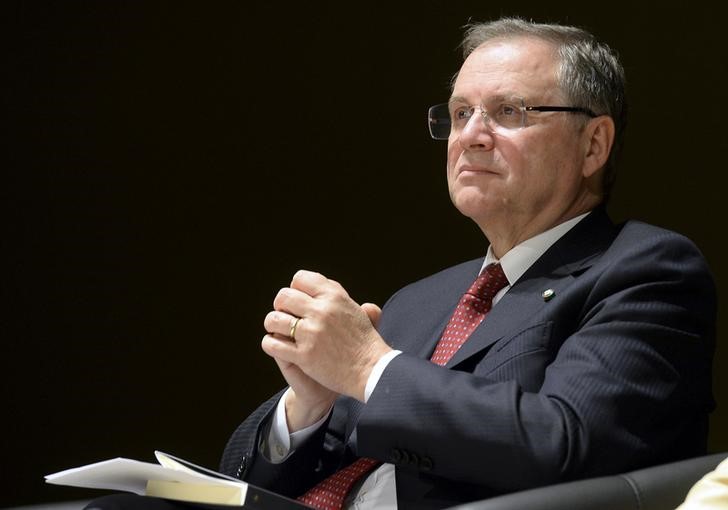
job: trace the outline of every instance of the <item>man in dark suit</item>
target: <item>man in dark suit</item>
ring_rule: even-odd
[[[345,507],[363,508],[440,508],[501,493],[582,477],[608,474],[701,454],[706,450],[707,416],[713,406],[710,375],[716,304],[712,278],[700,253],[690,241],[674,233],[637,222],[614,226],[603,208],[614,179],[616,151],[621,141],[625,118],[623,70],[613,50],[579,29],[507,19],[470,27],[464,40],[465,60],[454,81],[450,101],[429,110],[432,137],[448,140],[447,178],[454,205],[479,226],[490,243],[486,257],[453,267],[402,289],[380,310],[372,304],[357,305],[339,284],[317,273],[302,271],[275,298],[273,311],[265,318],[264,351],[274,358],[290,387],[256,410],[234,433],[224,453],[221,470],[292,497],[302,497],[319,508],[338,507],[335,497],[345,497]],[[484,299],[482,313],[465,310],[464,292],[491,267],[506,275]],[[336,473],[361,457],[346,476],[348,484]],[[344,482],[343,496],[325,492]]]
[[[614,179],[616,151],[621,141],[625,118],[623,69],[611,49],[579,29],[506,19],[470,27],[464,40],[465,60],[455,79],[449,102],[430,109],[430,127],[433,138],[448,140],[447,176],[452,203],[479,226],[490,243],[486,256],[445,270],[398,291],[380,311],[374,304],[357,304],[338,283],[314,272],[300,271],[275,298],[274,309],[265,319],[264,351],[273,358],[290,386],[257,409],[232,435],[221,462],[221,471],[322,508],[426,508],[441,508],[498,494],[571,479],[608,474],[701,454],[706,449],[707,419],[712,407],[711,368],[715,315],[715,290],[707,265],[694,244],[678,234],[633,221],[616,227],[608,218],[604,206]]]

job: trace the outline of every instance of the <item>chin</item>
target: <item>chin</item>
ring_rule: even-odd
[[[474,219],[489,215],[489,211],[493,209],[495,202],[489,196],[470,190],[460,190],[451,194],[451,200],[460,213],[467,217]]]

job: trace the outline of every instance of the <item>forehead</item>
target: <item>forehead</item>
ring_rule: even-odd
[[[471,53],[463,63],[453,87],[453,96],[462,97],[472,101],[479,101],[496,96],[519,96],[528,100],[541,99],[556,99],[559,94],[556,79],[558,61],[554,46],[544,41],[528,38],[496,39],[483,44]]]

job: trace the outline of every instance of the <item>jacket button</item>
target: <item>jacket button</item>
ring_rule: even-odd
[[[433,467],[433,462],[431,458],[426,456],[420,460],[420,465],[419,463],[420,468],[424,471],[431,471]]]
[[[402,458],[402,451],[396,448],[393,448],[390,452],[390,459],[392,463],[399,463]]]

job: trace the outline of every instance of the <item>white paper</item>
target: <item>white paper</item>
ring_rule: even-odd
[[[195,472],[171,469],[155,464],[122,458],[116,458],[52,474],[45,477],[47,483],[77,487],[107,489],[135,493],[144,496],[147,480],[153,480],[213,484],[247,488],[246,482],[225,480]]]
[[[156,451],[154,453],[160,465],[170,469],[188,472],[194,474],[207,475],[216,479],[230,480],[238,484],[242,483],[239,479],[217,472],[164,452]]]

